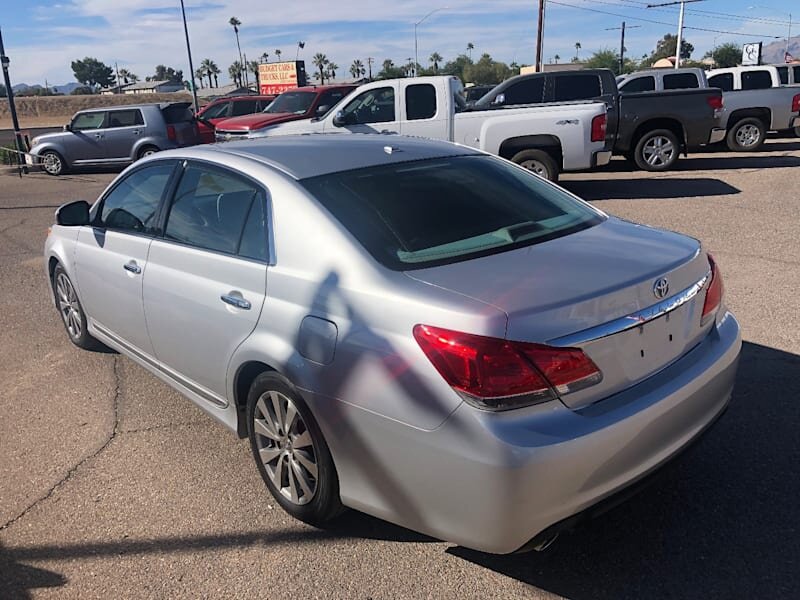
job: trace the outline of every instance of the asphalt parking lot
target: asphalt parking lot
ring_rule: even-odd
[[[298,598],[745,598],[800,598],[800,434],[800,140],[773,139],[757,154],[694,154],[672,172],[656,175],[630,171],[625,161],[616,160],[603,172],[564,175],[562,184],[609,213],[700,237],[716,257],[724,275],[727,302],[742,323],[744,343],[737,385],[730,408],[715,428],[649,488],[619,507],[560,539],[546,552],[494,557],[450,545],[351,511],[326,531],[293,521],[272,501],[256,470],[247,445],[130,360],[114,353],[84,353],[70,344],[49,298],[41,260],[42,245],[55,208],[65,200],[95,198],[115,174],[84,173],[60,177],[0,173],[0,383],[0,598],[55,597],[106,598],[228,598],[277,595]]]

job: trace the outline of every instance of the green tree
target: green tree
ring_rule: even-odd
[[[733,67],[738,66],[741,60],[742,53],[741,48],[737,43],[729,42],[716,47],[705,56],[713,59],[715,68]]]
[[[217,65],[212,60],[209,68],[209,72],[213,75],[214,81],[214,87],[219,88],[218,81],[218,77],[221,73],[221,71]]]
[[[212,85],[212,76],[215,70],[218,72],[218,68],[214,62],[210,59],[207,58],[202,60],[200,66],[199,71],[202,71],[203,75],[208,77],[208,88],[214,87]]]
[[[366,72],[363,62],[359,59],[355,59],[351,65],[349,71],[353,78],[357,79],[364,76]]]
[[[594,53],[584,63],[587,68],[597,69],[598,68],[606,68],[612,70],[615,75],[620,75],[619,60],[619,56],[617,52],[611,49],[605,48]],[[637,63],[628,58],[624,59],[623,73],[629,73],[637,69]]]
[[[433,66],[433,72],[438,74],[439,67],[439,63],[441,63],[443,59],[441,55],[437,51],[431,54],[429,59]]]
[[[238,87],[243,87],[243,80],[244,70],[242,65],[239,61],[235,61],[228,67],[228,72],[231,79]]]
[[[155,68],[155,73],[151,80],[160,81],[168,81],[174,83],[179,83],[183,82],[183,74],[182,70],[175,70],[174,68],[163,65],[157,65]]]
[[[80,86],[75,88],[74,88],[70,95],[88,95],[93,94],[92,88],[88,86]]]
[[[112,68],[94,58],[87,57],[82,60],[78,60],[72,61],[71,66],[76,80],[81,83],[92,88],[99,86],[104,87],[109,87],[113,85],[115,81],[115,77]]]
[[[464,73],[466,68],[474,63],[472,61],[465,53],[457,56],[454,60],[447,62],[441,69],[441,73],[455,76],[459,78],[462,82],[466,81]]]
[[[252,73],[256,82],[258,82],[259,68],[259,63],[256,59],[251,61],[248,61],[247,65],[247,69]]]
[[[318,74],[317,76],[323,85],[324,84],[326,73],[325,71],[329,61],[324,53],[316,53],[312,60],[312,62],[318,70]]]
[[[195,70],[195,77],[198,81],[199,79],[201,89],[205,88],[204,83],[204,78],[206,74],[205,70],[201,67]]]
[[[556,54],[554,57],[555,63],[558,64],[558,62],[561,58],[560,55]]]
[[[405,73],[404,69],[396,66],[391,59],[385,59],[382,64],[382,70],[377,75],[377,79],[392,79],[404,77]]]
[[[119,69],[118,74],[121,81],[120,83],[128,84],[129,83],[135,83],[140,80],[136,74],[124,68],[123,69]]]
[[[466,47],[467,53],[470,60],[471,61],[472,60],[471,57],[472,50],[474,50],[475,45],[471,42],[469,42]]]
[[[512,71],[506,63],[493,60],[488,53],[484,53],[476,63],[467,65],[464,69],[464,81],[474,83],[477,85],[485,85],[496,84],[508,78],[512,75]]]
[[[575,45],[575,49],[576,51],[574,59],[573,57],[573,62],[579,62],[579,51],[581,50],[582,46],[580,42],[576,42]]]
[[[336,71],[339,69],[339,65],[333,62],[329,62],[327,66],[327,72],[329,79],[335,79],[336,75]]]
[[[667,33],[662,39],[658,41],[654,51],[643,63],[647,66],[651,65],[660,59],[673,57],[676,55],[677,41],[677,36]],[[689,59],[695,47],[685,39],[682,39],[681,46],[681,51],[680,55],[681,59]]]
[[[275,49],[274,52],[277,58],[277,61],[280,62],[281,58],[282,51],[279,49]]]

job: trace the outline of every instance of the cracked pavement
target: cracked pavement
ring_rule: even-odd
[[[715,254],[723,271],[728,303],[742,323],[745,342],[737,387],[729,412],[688,457],[668,469],[659,481],[619,508],[557,541],[547,552],[501,557],[473,553],[351,511],[325,531],[292,520],[273,502],[258,476],[247,445],[128,358],[116,354],[79,351],[70,344],[48,295],[40,251],[56,206],[79,196],[92,201],[113,178],[113,173],[62,176],[0,174],[0,332],[0,409],[0,598],[207,598],[286,594],[302,598],[491,598],[800,597],[800,524],[797,425],[800,420],[800,243],[799,140],[771,140],[759,154],[692,154],[676,171],[660,174],[633,173],[617,159],[603,172],[564,175],[562,184],[609,213],[700,237]]]

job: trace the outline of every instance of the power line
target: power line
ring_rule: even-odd
[[[766,17],[731,14],[717,11],[710,11],[699,9],[688,9],[687,7],[686,12],[694,14],[699,16],[703,15],[707,15],[705,18],[728,20],[753,21],[766,24],[772,24],[786,26],[789,21]],[[619,1],[634,5],[632,8],[645,9],[648,3],[640,0],[621,0]],[[670,9],[659,9],[659,12],[666,12],[673,13],[678,9]],[[625,6],[621,4],[618,6]]]
[[[548,0],[548,3],[571,8],[628,19],[655,24],[673,27],[673,23],[664,22],[660,21],[616,13],[567,3],[556,0]],[[783,36],[773,36],[735,32],[706,28],[688,26],[684,26],[684,29],[730,35],[738,36],[768,38],[773,39],[783,39]],[[604,2],[601,0],[579,0],[582,1],[590,1],[594,4],[607,4],[615,6],[621,6],[621,5],[609,2]]]

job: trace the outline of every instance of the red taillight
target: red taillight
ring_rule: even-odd
[[[792,111],[795,112],[800,112],[800,94],[798,94],[793,97],[792,104]]]
[[[564,394],[593,385],[602,380],[602,374],[594,363],[578,348],[560,348],[475,335],[418,324],[412,332],[423,351],[443,378],[465,399],[482,408],[497,409],[510,409],[554,399],[559,394]]]
[[[715,315],[721,304],[724,292],[724,288],[721,273],[710,252],[708,258],[711,270],[711,280],[708,285],[701,318],[701,325],[704,324]]]
[[[167,125],[167,136],[170,141],[177,141],[177,137],[176,130],[174,126],[175,125]]]
[[[593,118],[591,124],[591,142],[600,142],[605,141],[606,136],[607,118],[606,113],[601,115],[598,115]]]
[[[724,100],[721,95],[717,96],[713,95],[707,97],[707,102],[710,107],[715,110],[721,110],[724,105]]]

